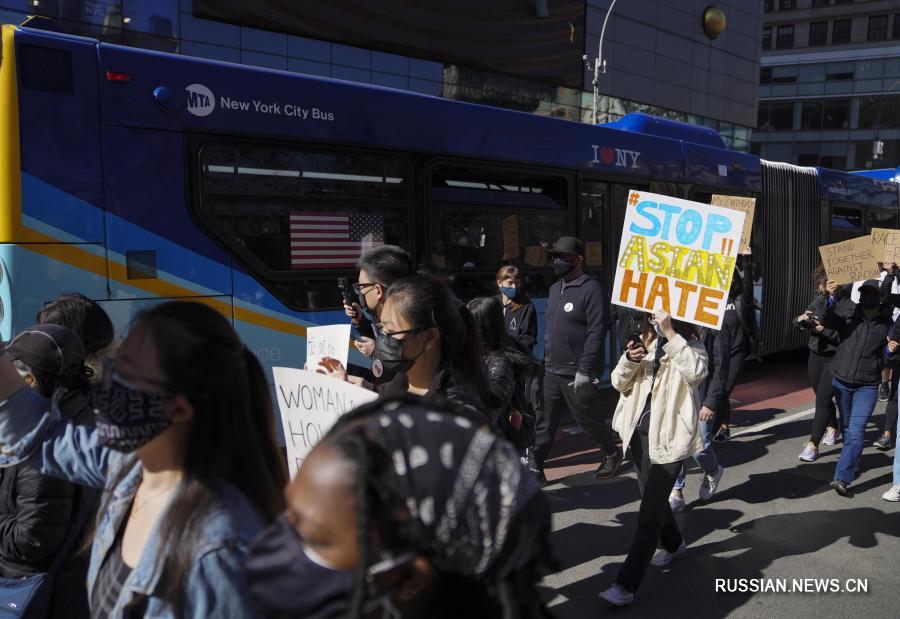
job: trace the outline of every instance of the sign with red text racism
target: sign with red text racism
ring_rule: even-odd
[[[611,303],[648,312],[661,308],[675,319],[706,327],[721,328],[737,255],[739,253],[745,214],[740,211],[631,189],[628,198]]]
[[[828,278],[841,285],[869,279],[879,279],[880,271],[872,236],[864,236],[832,244],[820,246],[819,250]]]
[[[883,263],[887,267],[896,264],[900,265],[900,230],[877,228],[871,228],[871,234],[876,260]]]
[[[279,408],[286,448],[289,473],[293,477],[307,455],[341,415],[361,405],[377,399],[376,393],[326,375],[310,371],[281,367],[273,367],[275,393]]]

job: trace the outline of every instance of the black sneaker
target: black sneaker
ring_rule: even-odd
[[[892,445],[892,437],[886,434],[882,434],[882,436],[874,442],[874,447],[881,451],[886,451],[890,449]]]
[[[828,485],[831,489],[835,490],[835,492],[842,496],[846,496],[848,487],[846,483],[840,480],[834,480]]]
[[[890,395],[890,384],[887,382],[883,382],[878,386],[877,400],[881,402],[888,402]]]
[[[609,479],[615,476],[623,460],[623,452],[617,448],[613,454],[604,454],[601,464],[592,476],[596,479]]]
[[[728,441],[730,437],[730,430],[726,427],[722,426],[719,430],[714,437],[712,441],[719,443],[724,443]]]

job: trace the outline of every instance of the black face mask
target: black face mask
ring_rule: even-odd
[[[386,334],[376,339],[373,355],[372,373],[380,383],[389,382],[399,374],[407,373],[417,360],[424,352],[424,345],[420,352],[410,359],[404,358],[402,350],[404,344],[407,340],[399,340]],[[423,329],[414,329],[405,332],[410,334],[421,332]]]
[[[303,546],[299,536],[285,516],[281,515],[257,537],[249,551],[244,565],[249,593],[266,618],[338,619],[347,616],[354,586],[354,573],[335,569],[310,549]],[[378,593],[371,583],[376,576],[401,566],[413,558],[411,554],[403,555],[385,560],[369,568],[366,580],[370,583],[363,609],[363,615],[387,618],[398,618],[402,616],[393,604],[391,592]]]
[[[877,297],[867,296],[860,299],[860,304],[863,309],[870,310],[876,309],[880,305],[880,301]]]
[[[91,407],[96,416],[96,426],[99,436],[99,443],[119,452],[131,452],[146,444],[167,429],[171,424],[164,411],[163,394],[142,392],[129,386],[117,375],[113,374],[108,384],[92,393]]]
[[[552,263],[552,267],[556,275],[562,277],[570,273],[575,267],[574,261],[572,262],[567,261],[561,258],[555,258]]]

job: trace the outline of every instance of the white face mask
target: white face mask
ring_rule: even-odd
[[[660,338],[664,337],[663,331],[659,325],[655,320],[651,319],[650,323],[654,330],[657,336]]]

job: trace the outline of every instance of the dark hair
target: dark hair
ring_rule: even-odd
[[[471,313],[455,296],[443,278],[428,274],[418,274],[398,280],[388,289],[388,297],[393,299],[400,313],[415,327],[425,328],[436,327],[440,333],[443,360],[455,377],[475,388],[483,403],[489,402],[489,391],[483,365],[481,340],[479,332]]]
[[[187,575],[194,565],[192,553],[194,542],[200,538],[204,520],[222,497],[225,484],[230,484],[241,492],[265,522],[271,522],[284,508],[283,489],[289,479],[276,438],[273,411],[268,382],[259,361],[244,345],[223,315],[208,306],[196,302],[174,301],[158,305],[139,315],[131,329],[146,329],[155,346],[161,370],[172,391],[187,398],[195,410],[183,451],[183,478],[160,527],[161,546],[157,561],[162,563],[164,597],[177,606],[182,602]]]
[[[728,300],[732,301],[744,293],[743,279],[739,271],[735,268],[733,272],[733,275],[728,294]]]
[[[398,279],[412,275],[414,271],[412,259],[409,253],[400,247],[393,245],[383,245],[365,251],[358,260],[358,268],[365,271],[377,282],[387,287]]]
[[[414,520],[401,517],[409,510],[407,498],[394,482],[390,470],[392,463],[391,454],[397,446],[386,444],[383,437],[376,436],[366,421],[387,408],[404,404],[422,404],[421,398],[408,394],[399,394],[362,406],[338,419],[325,438],[354,469],[355,512],[357,516],[358,558],[348,618],[362,618],[366,599],[367,571],[372,561],[372,532],[377,530],[380,545],[396,553],[408,551],[420,553],[429,558],[437,542],[432,535],[426,535]],[[465,613],[475,617],[495,617],[531,619],[551,617],[534,586],[543,576],[557,568],[548,544],[544,543],[514,550],[519,553],[531,552],[531,559],[510,573],[492,575],[486,582],[443,571],[437,572],[445,582],[435,606],[442,610],[440,617],[457,617]],[[484,420],[464,408],[451,408],[443,411],[479,424]],[[517,525],[514,518],[509,530]]]
[[[472,300],[467,305],[479,330],[484,348],[486,350],[498,349],[510,345],[512,341],[507,332],[501,302],[495,297],[481,297]]]
[[[820,283],[823,285],[827,282],[828,278],[827,273],[825,269],[824,264],[820,262],[813,271],[811,275],[812,275],[814,286],[818,287]]]
[[[71,292],[61,294],[38,311],[36,321],[41,324],[54,324],[66,327],[75,333],[81,340],[88,356],[95,355],[110,345],[114,337],[114,330],[112,322],[106,312],[98,304],[81,293]]]

